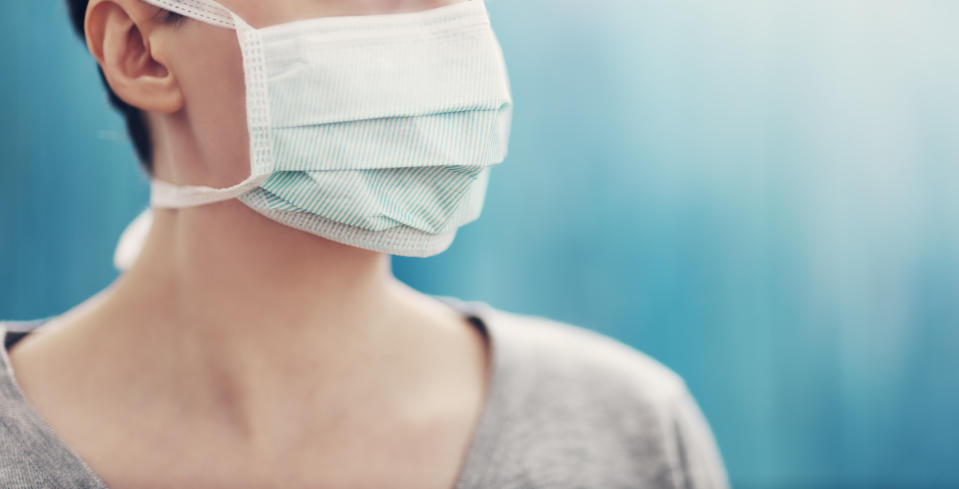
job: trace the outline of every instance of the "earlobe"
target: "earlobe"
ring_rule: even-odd
[[[183,107],[184,97],[173,72],[157,54],[157,46],[152,45],[150,35],[155,27],[151,12],[155,13],[156,9],[136,0],[92,0],[88,8],[85,21],[87,43],[91,52],[97,60],[110,87],[118,97],[128,104],[145,111],[171,113],[178,111]]]

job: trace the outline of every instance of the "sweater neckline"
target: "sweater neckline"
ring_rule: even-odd
[[[488,467],[491,456],[497,452],[495,448],[498,436],[502,433],[501,423],[509,418],[504,412],[506,398],[503,390],[504,378],[504,351],[500,328],[493,319],[494,309],[486,303],[477,301],[464,301],[453,297],[435,296],[433,297],[457,311],[484,335],[488,351],[487,384],[481,411],[472,431],[453,489],[471,489],[481,487],[484,468]],[[18,385],[7,350],[51,319],[12,323],[0,322],[0,376],[0,402],[11,402],[32,433],[42,438],[47,449],[58,452],[54,457],[46,457],[53,460],[69,461],[74,467],[57,466],[58,471],[81,471],[87,479],[82,486],[94,489],[111,489],[83,459],[60,438],[50,424],[32,406]]]

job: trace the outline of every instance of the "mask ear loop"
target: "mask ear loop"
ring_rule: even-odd
[[[136,260],[140,253],[143,247],[152,225],[153,217],[152,210],[148,208],[144,211],[131,222],[123,232],[114,253],[114,265],[118,272],[124,272],[129,269]]]
[[[239,184],[226,188],[216,188],[204,186],[181,186],[157,180],[151,181],[151,190],[150,203],[152,207],[161,208],[184,208],[200,206],[228,200],[238,197],[262,185],[269,179],[269,175],[259,175],[250,177]]]
[[[270,115],[263,43],[259,32],[234,13],[212,0],[143,0],[153,5],[209,24],[236,30],[242,54],[246,84],[246,100],[250,150],[250,177],[238,184],[227,188],[215,188],[204,186],[182,186],[156,180],[151,181],[151,206],[161,208],[182,208],[199,206],[228,200],[238,197],[258,187],[267,181],[273,169],[273,140],[270,125]]]
[[[213,25],[233,29],[234,27],[234,14],[228,9],[219,4],[214,0],[142,0],[147,3],[163,9],[203,22]]]

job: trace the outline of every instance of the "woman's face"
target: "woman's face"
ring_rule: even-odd
[[[170,154],[159,154],[158,161],[171,163],[157,166],[157,177],[172,183],[226,187],[239,183],[249,176],[249,160],[243,65],[236,32],[189,19],[182,23],[158,33],[158,41],[164,43],[165,63],[175,76],[184,100],[183,110],[178,114],[178,128],[186,128],[195,144],[189,148],[154,143]],[[234,12],[255,28],[261,28],[303,19],[337,16],[387,14],[427,10],[465,1],[460,0],[219,0],[220,4]]]

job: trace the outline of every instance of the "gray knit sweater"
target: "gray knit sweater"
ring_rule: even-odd
[[[482,303],[440,298],[461,311],[489,336],[492,354],[492,374],[487,399],[455,489],[642,489],[727,489],[727,476],[709,428],[681,379],[660,364],[620,342],[579,327],[500,311]],[[42,323],[0,323],[0,335],[6,346],[0,350],[0,487],[7,489],[108,489],[91,468],[61,441],[49,425],[34,411],[18,388],[6,350]]]

